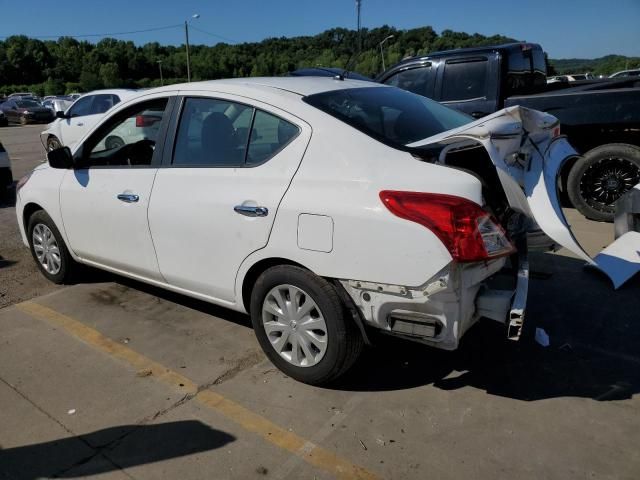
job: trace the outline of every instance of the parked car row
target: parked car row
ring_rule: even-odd
[[[456,349],[464,333],[483,316],[502,323],[507,337],[518,339],[524,320],[528,282],[527,241],[539,231],[610,276],[616,288],[640,268],[633,260],[640,232],[624,232],[604,261],[592,260],[575,240],[560,208],[555,179],[564,164],[577,156],[554,116],[515,105],[477,119],[400,88],[338,77],[328,78],[297,77],[226,80],[160,87],[121,99],[71,146],[48,151],[48,161],[18,182],[16,212],[22,238],[44,276],[58,284],[71,278],[78,263],[94,266],[251,315],[258,342],[275,365],[291,377],[314,385],[328,382],[347,372],[375,331],[449,350]],[[107,142],[132,123],[153,127],[144,137],[127,136],[119,146]]]

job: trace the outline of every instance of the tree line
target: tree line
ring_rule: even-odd
[[[405,57],[441,50],[502,43],[515,40],[501,35],[488,36],[445,30],[438,35],[431,26],[407,30],[400,30],[386,25],[378,28],[362,29],[360,33],[346,28],[334,28],[313,36],[269,38],[260,42],[235,44],[221,43],[212,46],[191,45],[191,64],[192,80],[198,80],[237,77],[282,75],[297,68],[318,66],[331,67],[345,67],[374,78],[382,69],[379,43],[390,35],[394,35],[385,45],[385,62],[388,67]],[[44,41],[20,35],[9,37],[0,42],[0,94],[28,90],[40,95],[50,95],[117,87],[140,88],[160,86],[159,61],[161,64],[165,84],[186,81],[186,54],[184,46],[163,45],[153,42],[138,46],[134,42],[107,38],[95,43],[68,37]],[[616,68],[609,61],[605,68],[612,71]],[[356,55],[360,40],[362,53]]]

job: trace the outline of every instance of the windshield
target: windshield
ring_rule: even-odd
[[[378,140],[393,146],[403,146],[471,122],[473,118],[424,97],[393,87],[365,87],[326,92],[305,97],[304,101]]]
[[[16,103],[18,107],[23,108],[37,107],[41,106],[35,101],[29,100],[23,100],[21,101],[17,101]]]

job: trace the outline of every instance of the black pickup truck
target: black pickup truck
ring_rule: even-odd
[[[395,86],[420,94],[479,118],[509,106],[518,105],[550,113],[560,120],[562,131],[582,157],[566,165],[561,173],[560,186],[574,206],[588,218],[603,221],[613,221],[616,200],[640,181],[640,77],[547,84],[545,55],[541,47],[535,44],[515,43],[505,45],[445,51],[403,60],[380,75],[375,81]]]

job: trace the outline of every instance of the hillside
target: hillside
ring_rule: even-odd
[[[594,59],[550,59],[551,64],[559,74],[572,73],[580,73],[591,72],[598,75],[602,74],[607,75],[618,71],[627,69],[640,68],[640,57],[629,57],[618,55],[609,55]]]
[[[390,66],[405,57],[441,50],[502,43],[515,40],[501,35],[488,36],[445,30],[438,34],[429,26],[407,30],[400,30],[387,26],[362,30],[362,54],[356,57],[358,35],[356,31],[342,28],[334,28],[313,36],[269,38],[260,42],[235,44],[220,43],[212,46],[193,45],[191,51],[192,76],[194,80],[233,77],[281,75],[298,68],[312,66],[346,66],[365,75],[373,77],[383,69],[378,44],[390,34],[394,37],[385,46],[385,65]],[[184,47],[151,43],[140,46],[128,41],[106,38],[94,44],[64,36],[55,41],[43,41],[23,36],[11,36],[0,42],[0,94],[21,90],[33,91],[41,95],[115,87],[151,87],[160,85],[159,62],[161,62],[165,84],[186,80],[186,57]],[[610,73],[624,68],[627,58],[619,56],[609,56],[593,60],[551,60],[558,72],[592,71],[596,73]],[[629,67],[640,66],[640,58],[628,59]]]

